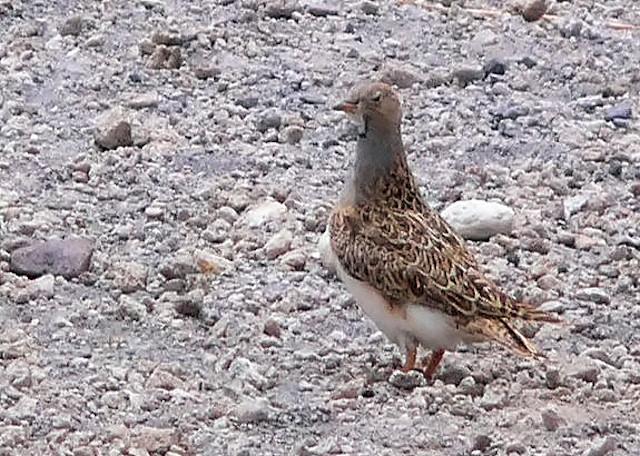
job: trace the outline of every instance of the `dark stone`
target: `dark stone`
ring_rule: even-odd
[[[625,101],[609,108],[605,113],[605,120],[610,121],[617,119],[631,119],[632,115],[632,107],[629,101]]]
[[[193,318],[200,318],[202,314],[202,303],[203,302],[185,298],[176,302],[174,306],[175,309],[178,314]]]
[[[65,36],[77,36],[81,34],[83,29],[84,19],[83,17],[78,15],[68,18],[65,22],[61,24],[58,28],[60,35]]]
[[[318,17],[323,17],[331,15],[338,15],[338,11],[337,7],[329,4],[319,2],[311,4],[307,7],[307,12],[312,15]]]
[[[37,242],[13,251],[11,255],[11,271],[17,274],[25,275],[30,278],[36,278],[46,274],[60,275],[68,279],[76,277],[89,269],[94,247],[94,242],[87,239],[75,238],[62,240],[55,239],[42,242]]]
[[[276,0],[271,2],[266,7],[265,12],[266,16],[276,19],[292,19],[293,13],[299,10],[299,6],[295,3],[297,2],[282,0]]]
[[[379,12],[379,7],[375,2],[367,1],[363,1],[360,6],[363,13],[370,15],[377,15]]]
[[[487,61],[484,66],[484,71],[486,75],[493,74],[500,75],[505,75],[507,68],[506,62],[504,60],[496,58],[492,58]]]
[[[491,113],[500,120],[505,119],[509,119],[514,120],[520,117],[528,115],[530,111],[528,107],[519,105],[511,104],[508,104],[501,106],[496,110]]]
[[[248,109],[256,107],[258,104],[258,98],[254,96],[246,96],[248,97],[241,98],[236,100],[236,104],[243,107],[243,108]]]
[[[205,80],[216,76],[220,75],[221,71],[220,68],[216,67],[201,66],[194,68],[194,74],[197,79]]]

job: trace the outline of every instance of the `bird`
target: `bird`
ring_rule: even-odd
[[[361,309],[391,341],[400,347],[406,355],[401,370],[407,372],[417,369],[417,348],[431,349],[431,354],[421,372],[431,381],[446,351],[453,351],[461,343],[495,342],[524,357],[542,359],[545,355],[517,329],[517,320],[557,323],[562,322],[557,316],[515,299],[501,289],[485,275],[464,241],[440,215],[425,202],[408,163],[401,132],[402,108],[398,93],[387,83],[374,81],[357,85],[344,100],[333,108],[347,114],[359,127],[353,171],[330,215],[328,223],[330,256],[335,260],[336,274]]]

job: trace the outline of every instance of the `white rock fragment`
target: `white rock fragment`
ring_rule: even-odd
[[[266,243],[264,248],[267,259],[272,260],[289,251],[291,244],[293,240],[293,235],[291,231],[286,229],[283,229],[276,234]]]
[[[247,399],[236,407],[233,411],[233,416],[241,423],[256,423],[268,420],[269,418],[269,402],[265,399],[260,398],[258,399]]]
[[[196,252],[194,256],[195,262],[199,271],[204,274],[218,274],[233,269],[233,262],[208,250],[201,250]]]
[[[283,218],[287,211],[287,209],[285,205],[276,201],[268,200],[248,210],[243,217],[244,222],[251,228],[257,228],[271,221]]]
[[[472,200],[458,201],[445,208],[441,215],[454,229],[458,233],[465,239],[479,241],[485,241],[497,234],[510,234],[513,227],[514,211],[509,207],[499,203],[473,199]]]

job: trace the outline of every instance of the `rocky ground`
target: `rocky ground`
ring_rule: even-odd
[[[558,17],[530,23],[512,12],[480,17],[450,1],[440,9],[368,1],[321,2],[166,0],[0,0],[0,455],[416,455],[632,455],[640,453],[640,135],[639,131],[640,31],[614,29],[609,22],[638,23],[640,5],[635,0],[557,1],[550,12]],[[375,76],[399,85],[406,113],[403,129],[412,164],[430,202],[440,210],[459,200],[478,199],[500,202],[503,206],[470,203],[465,206],[498,232],[488,242],[470,241],[489,274],[516,295],[561,313],[569,325],[525,329],[550,356],[542,363],[518,359],[496,347],[480,346],[448,354],[433,386],[414,374],[389,376],[401,356],[363,316],[332,274],[321,264],[317,244],[352,161],[354,131],[340,114],[327,109],[355,82]],[[500,0],[467,0],[465,7],[510,9]],[[491,225],[496,209],[502,220]]]

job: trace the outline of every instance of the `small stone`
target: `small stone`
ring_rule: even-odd
[[[545,383],[547,387],[548,388],[553,390],[559,387],[561,383],[560,380],[560,371],[556,369],[551,369],[546,372],[545,377]]]
[[[291,19],[294,13],[301,10],[296,1],[290,0],[270,0],[265,8],[265,12],[266,16],[275,19]]]
[[[506,73],[507,67],[506,63],[503,59],[497,58],[491,58],[484,64],[483,68],[486,75],[490,74],[503,75]]]
[[[615,436],[608,436],[603,439],[599,441],[594,443],[590,448],[583,453],[584,456],[605,456],[614,452],[618,447],[618,442]]]
[[[541,412],[542,423],[547,431],[553,432],[557,430],[563,423],[564,425],[564,420],[560,417],[556,411],[550,408],[547,408]]]
[[[442,216],[454,229],[459,234],[466,239],[481,241],[487,241],[493,236],[499,234],[510,234],[513,226],[514,211],[510,208],[502,204],[480,200],[466,200],[455,202],[443,210]]]
[[[27,285],[25,289],[21,290],[15,298],[16,303],[23,304],[38,298],[50,298],[54,296],[55,279],[53,275],[47,274],[32,281]]]
[[[465,378],[470,377],[471,371],[467,367],[456,364],[445,364],[437,378],[441,379],[445,384],[459,385],[461,381]]]
[[[239,423],[257,423],[267,421],[270,415],[269,404],[267,400],[262,398],[258,399],[250,399],[246,400],[233,409],[232,414],[236,418]]]
[[[545,239],[539,238],[529,238],[522,242],[522,247],[526,250],[544,255],[549,253],[551,249],[551,243]]]
[[[83,29],[84,21],[85,23],[83,16],[77,15],[69,18],[64,21],[58,28],[60,35],[65,36],[77,36],[81,34]]]
[[[314,2],[307,6],[307,11],[310,15],[318,17],[325,17],[331,15],[338,15],[339,13],[337,6],[323,2]]]
[[[606,242],[604,239],[587,236],[582,234],[579,234],[574,237],[574,243],[573,247],[579,250],[589,250],[595,247],[600,246],[606,246]]]
[[[192,318],[198,318],[202,317],[203,301],[202,291],[197,289],[198,290],[193,290],[186,296],[181,298],[174,303],[174,308],[177,313],[184,316]]]
[[[246,211],[242,218],[243,222],[250,228],[257,228],[271,221],[282,219],[287,212],[287,208],[284,204],[272,200],[264,202]]]
[[[424,85],[428,88],[434,88],[439,87],[445,85],[449,83],[452,77],[448,74],[440,70],[434,70],[429,72],[426,77],[424,81]]]
[[[590,198],[590,195],[586,194],[580,194],[565,199],[563,203],[564,213],[564,217],[567,222],[573,214],[577,213],[586,208]]]
[[[509,119],[514,120],[520,117],[527,116],[529,113],[529,108],[525,106],[511,103],[507,103],[507,104],[499,106],[496,110],[492,111],[492,115],[498,120]]]
[[[172,259],[164,260],[166,261],[159,266],[159,272],[167,279],[185,279],[189,275],[197,272],[196,266],[191,256],[187,254],[178,254]]]
[[[160,45],[173,46],[179,46],[183,44],[187,41],[186,37],[182,35],[165,31],[157,31],[152,35],[151,40],[152,43]]]
[[[511,456],[514,454],[527,454],[527,446],[520,442],[510,442],[512,443],[508,443],[505,447],[505,450],[507,455]]]
[[[547,4],[546,0],[530,0],[524,7],[522,11],[522,15],[526,22],[533,22],[538,20],[543,17],[547,10]]]
[[[407,390],[411,390],[421,386],[426,386],[426,380],[422,372],[412,370],[406,373],[398,370],[395,370],[388,379],[389,383],[398,388]]]
[[[452,73],[452,79],[457,80],[459,85],[463,88],[475,81],[482,80],[485,76],[485,72],[483,68],[479,67],[471,67],[465,66],[457,69]]]
[[[287,268],[291,270],[298,271],[303,270],[306,264],[306,256],[304,252],[300,250],[295,250],[285,254],[281,257],[281,261],[283,265],[287,266]]]
[[[414,73],[409,70],[404,68],[395,67],[391,67],[384,70],[381,77],[381,81],[391,85],[395,85],[401,89],[410,88],[414,84],[419,81],[419,77]]]
[[[266,244],[264,248],[267,259],[272,260],[285,253],[290,249],[291,244],[293,240],[293,234],[288,229],[283,229],[271,238]]]
[[[255,107],[257,106],[259,101],[258,97],[254,96],[245,96],[247,97],[240,98],[236,100],[236,104],[246,109],[250,109]]]
[[[280,113],[277,109],[273,108],[265,111],[261,114],[256,124],[256,128],[259,132],[263,133],[270,129],[279,129],[281,125],[282,121],[282,117]]]
[[[615,391],[608,389],[598,389],[595,393],[596,398],[599,402],[608,403],[618,402],[619,398]]]
[[[195,255],[195,261],[198,268],[201,273],[206,274],[216,275],[229,270],[233,269],[233,262],[227,259],[206,250],[198,251]]]
[[[136,291],[145,289],[148,275],[148,271],[145,265],[133,262],[131,263],[120,263],[115,265],[116,275],[114,280],[114,284],[125,293],[131,293]]]
[[[125,147],[132,146],[133,142],[131,130],[131,125],[127,117],[121,109],[115,108],[101,116],[96,123],[94,138],[97,145],[104,149],[115,149],[119,147]]]
[[[489,386],[487,386],[484,391],[484,393],[479,403],[480,407],[487,411],[503,408],[505,404],[505,397],[503,393],[494,389]]]
[[[150,57],[148,63],[149,68],[154,69],[177,69],[181,67],[183,61],[180,48],[176,47],[168,47],[164,45],[157,45]]]
[[[145,214],[148,218],[152,219],[156,219],[158,220],[163,218],[164,214],[164,208],[160,206],[155,205],[151,205],[145,209]]]
[[[592,361],[582,360],[579,358],[574,365],[570,370],[568,375],[574,378],[577,378],[586,382],[594,384],[598,381],[600,370],[598,366],[594,365]]]
[[[211,66],[196,66],[194,69],[194,74],[196,78],[202,80],[206,80],[217,76],[221,74],[221,69],[217,67]]]
[[[605,289],[594,287],[590,288],[586,288],[579,290],[576,294],[576,298],[581,300],[593,302],[597,304],[610,304],[610,296]]]
[[[360,4],[360,8],[363,13],[370,15],[377,15],[379,12],[379,7],[375,2],[369,1],[364,1]]]
[[[293,145],[298,144],[301,140],[304,134],[304,130],[302,127],[295,125],[286,127],[283,131],[283,136],[286,143]]]
[[[152,373],[147,380],[145,384],[147,388],[155,388],[169,390],[180,389],[184,389],[184,382],[180,379],[174,375],[169,372],[158,367]]]
[[[474,438],[474,441],[472,447],[472,451],[478,451],[483,452],[491,446],[492,440],[490,436],[484,434],[480,434]]]
[[[605,115],[605,120],[610,121],[617,119],[632,119],[632,107],[631,102],[627,100],[612,107],[606,110]]]
[[[89,269],[94,247],[93,241],[80,238],[61,240],[50,240],[42,242],[37,242],[12,251],[10,268],[13,273],[24,275],[30,278],[36,278],[46,274],[60,275],[68,279],[78,276]]]
[[[276,320],[272,319],[269,319],[264,323],[264,327],[263,332],[271,337],[280,338],[281,334],[281,329],[280,325]]]
[[[579,20],[572,18],[567,18],[560,26],[560,33],[562,37],[568,38],[575,37],[579,37],[582,31],[583,27],[583,22]]]
[[[463,378],[458,385],[457,390],[460,394],[467,396],[471,396],[476,397],[483,395],[483,385],[476,382],[472,375],[467,377]]]
[[[147,307],[136,299],[128,295],[122,294],[119,299],[119,307],[118,311],[121,318],[127,318],[136,321],[142,320],[147,313]]]
[[[105,36],[102,34],[95,34],[91,36],[85,41],[85,45],[88,47],[95,47],[93,48],[101,47],[105,42]]]
[[[546,274],[542,276],[537,280],[538,286],[543,290],[549,291],[550,290],[558,290],[563,286],[563,282],[551,274]]]
[[[607,98],[618,97],[622,96],[628,92],[627,86],[626,88],[624,84],[614,83],[616,82],[606,85],[602,92],[602,97]]]
[[[158,428],[146,426],[138,426],[132,430],[131,447],[143,449],[151,453],[158,454],[163,454],[167,452],[172,445],[178,443],[178,436],[176,430],[169,428]]]
[[[159,103],[159,97],[157,93],[151,92],[152,93],[143,94],[135,96],[129,99],[126,103],[127,106],[134,109],[141,109],[146,108],[157,107]]]

